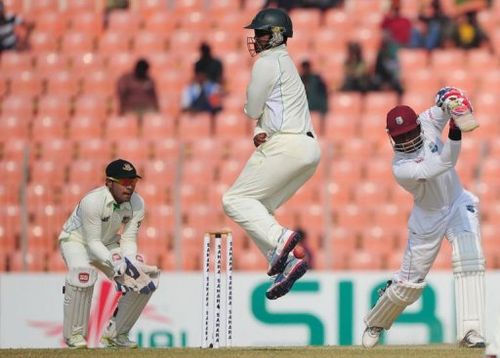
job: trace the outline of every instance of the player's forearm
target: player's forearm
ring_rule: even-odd
[[[112,268],[112,261],[111,254],[110,252],[100,240],[88,240],[87,243],[90,252],[94,259],[102,263],[111,265]]]

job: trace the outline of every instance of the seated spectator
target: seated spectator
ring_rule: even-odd
[[[457,47],[464,49],[478,48],[484,45],[487,45],[493,53],[493,49],[488,36],[484,30],[481,27],[477,19],[476,12],[469,12],[462,15],[459,15],[456,21],[453,33],[453,39]]]
[[[119,113],[124,114],[128,112],[134,112],[141,116],[144,112],[155,112],[159,110],[158,100],[155,85],[155,81],[149,76],[149,63],[144,59],[139,59],[136,64],[133,72],[122,75],[119,79],[117,84],[117,88],[119,100]]]
[[[209,80],[220,84],[222,83],[223,75],[223,65],[221,61],[217,58],[212,55],[210,46],[204,42],[200,46],[200,56],[199,60],[195,63],[195,67],[204,72]]]
[[[308,101],[309,109],[312,112],[318,112],[321,114],[320,133],[324,134],[324,124],[325,116],[328,110],[328,95],[327,86],[320,75],[312,71],[311,64],[307,59],[301,63],[301,79],[304,84]]]
[[[377,54],[373,82],[374,89],[379,91],[390,90],[394,90],[401,96],[403,93],[403,88],[400,81],[400,64],[397,56],[398,50],[398,46],[387,38],[383,37],[380,47]]]
[[[222,109],[221,102],[221,92],[220,85],[208,79],[204,70],[196,66],[194,78],[191,84],[190,84],[184,89],[182,97],[182,107],[183,111],[198,112],[209,112],[214,114]]]
[[[401,14],[401,5],[400,0],[391,0],[391,3],[389,11],[384,17],[381,26],[382,30],[388,35],[390,40],[394,42],[400,46],[407,47],[411,46],[412,26],[412,22]]]
[[[33,28],[33,24],[25,22],[23,20],[20,16],[13,14],[7,14],[5,11],[5,7],[3,1],[0,1],[0,53],[4,51],[11,50],[21,50],[25,48],[27,43],[27,38],[29,34]],[[21,26],[25,32],[25,36],[19,39],[16,33],[16,27]]]
[[[364,93],[370,89],[369,69],[363,55],[362,49],[359,43],[353,42],[349,42],[347,45],[347,56],[344,65],[344,78],[341,91],[355,91]]]
[[[442,7],[441,0],[432,0],[430,4],[421,8],[418,18],[419,22],[422,26],[420,30],[415,26],[412,43],[412,47],[420,48],[424,48],[428,50],[431,50],[442,47],[445,42],[451,37],[451,30],[452,23],[449,17],[445,13]]]

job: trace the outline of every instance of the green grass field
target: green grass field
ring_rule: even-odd
[[[191,348],[187,349],[141,349],[135,350],[113,349],[96,349],[80,350],[58,349],[0,349],[0,357],[5,358],[15,357],[24,358],[60,358],[64,357],[88,358],[92,357],[121,358],[204,358],[208,357],[227,358],[260,358],[264,357],[289,358],[330,358],[335,357],[402,358],[410,357],[435,358],[479,358],[483,356],[483,349],[471,349],[459,348],[455,345],[428,345],[426,346],[383,346],[368,350],[358,346],[344,347],[333,346],[319,347],[300,347],[294,348],[284,347],[268,348],[264,347],[260,348],[202,349]]]

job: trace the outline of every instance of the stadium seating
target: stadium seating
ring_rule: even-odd
[[[200,270],[201,237],[208,228],[231,226],[235,237],[235,270],[266,270],[267,262],[243,230],[226,217],[221,206],[222,194],[232,185],[255,148],[251,140],[254,123],[242,113],[253,61],[244,47],[248,33],[242,29],[265,2],[254,0],[241,2],[224,0],[133,1],[129,10],[104,11],[105,1],[83,0],[53,0],[19,1],[5,1],[6,8],[34,22],[26,51],[3,52],[0,62],[0,271],[23,271],[23,254],[20,250],[20,190],[24,188],[30,204],[29,211],[27,269],[37,271],[65,271],[55,240],[63,221],[86,192],[103,183],[103,169],[108,161],[119,156],[133,161],[144,178],[136,188],[146,201],[147,213],[138,241],[146,256],[166,270]],[[457,169],[465,186],[481,198],[483,240],[489,268],[500,268],[500,250],[495,245],[499,230],[500,168],[497,158],[500,154],[497,93],[500,86],[499,58],[486,47],[464,51],[450,48],[431,51],[403,47],[398,53],[405,92],[401,98],[392,92],[340,92],[347,41],[360,41],[370,69],[373,65],[381,37],[379,25],[386,8],[383,0],[357,0],[322,13],[315,9],[295,9],[290,13],[294,23],[294,37],[289,42],[289,51],[297,64],[307,57],[329,85],[329,110],[325,118],[325,130],[320,135],[323,158],[315,176],[274,214],[284,225],[304,228],[315,256],[315,269],[398,270],[407,240],[407,221],[413,198],[395,183],[390,166],[393,152],[384,129],[387,109],[399,103],[411,105],[418,113],[431,105],[436,90],[445,84],[460,87],[471,97],[481,128],[465,136]],[[181,112],[181,93],[192,77],[193,63],[198,59],[200,42],[207,41],[225,66],[223,108],[216,116]],[[148,113],[138,116],[117,114],[116,81],[120,75],[132,71],[138,57],[148,58],[160,101],[160,113]],[[498,1],[478,15],[495,48],[499,45]],[[451,246],[446,241],[433,267],[448,270],[451,266]],[[418,16],[418,1],[404,0],[403,13],[412,18]],[[446,11],[453,10],[453,1],[443,1]],[[313,114],[313,123],[318,130],[318,114]],[[28,162],[23,163],[26,148]]]

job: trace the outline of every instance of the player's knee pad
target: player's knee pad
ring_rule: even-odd
[[[91,267],[71,268],[66,277],[64,289],[64,311],[63,334],[65,338],[69,338],[73,335],[78,334],[85,336],[87,335],[88,321],[94,285],[97,279],[97,271]]]
[[[391,327],[394,321],[405,308],[416,301],[420,296],[425,286],[425,282],[420,283],[404,282],[396,282],[398,283],[393,283],[388,287],[386,289],[375,305],[365,318],[365,323],[370,327],[381,327],[387,330]]]
[[[457,235],[454,235],[451,241],[453,249],[452,261],[453,263],[453,273],[466,272],[470,272],[485,271],[485,261],[479,237],[470,232],[464,232]]]
[[[118,305],[107,329],[109,334],[111,332],[111,336],[115,336],[121,334],[128,333],[139,318],[141,313],[143,311],[152,295],[152,292],[148,294],[141,294],[130,291],[123,294],[119,301]]]

